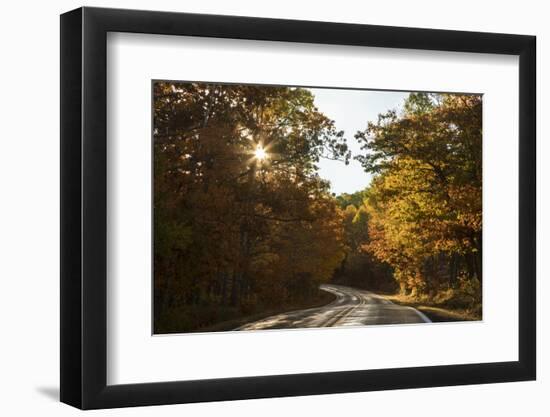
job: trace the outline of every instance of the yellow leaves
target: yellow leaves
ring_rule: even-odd
[[[378,124],[369,124],[366,134],[360,135],[366,143],[366,149],[371,152],[361,160],[366,169],[375,173],[370,189],[366,193],[364,209],[368,214],[369,241],[361,244],[361,250],[370,252],[380,260],[393,266],[397,279],[404,283],[405,287],[420,288],[424,285],[423,271],[425,260],[443,253],[455,253],[465,257],[481,252],[480,236],[482,224],[481,152],[481,96],[444,94],[430,96],[420,93],[411,95],[404,114],[400,116],[393,111],[381,116]]]

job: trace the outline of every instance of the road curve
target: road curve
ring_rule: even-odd
[[[321,307],[293,311],[275,315],[261,320],[243,325],[235,330],[251,330],[274,329],[331,327],[388,324],[426,323],[431,321],[419,311],[411,307],[397,305],[374,293],[345,286],[324,284],[320,288],[335,295],[336,299],[328,305]]]

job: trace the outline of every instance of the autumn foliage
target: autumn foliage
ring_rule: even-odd
[[[377,123],[370,123],[365,131],[356,135],[363,145],[364,155],[358,157],[366,170],[375,174],[372,184],[365,194],[364,207],[369,215],[369,237],[361,248],[393,268],[394,276],[404,293],[434,293],[454,289],[467,293],[471,305],[479,304],[481,295],[480,287],[482,280],[482,108],[481,95],[421,94],[409,95],[401,115],[393,111],[380,115]]]
[[[333,121],[316,109],[312,92],[302,88],[171,82],[153,82],[154,205],[154,305],[155,333],[201,330],[217,322],[270,309],[305,304],[319,296],[319,285],[330,280],[365,288],[421,294],[455,290],[470,294],[472,305],[480,302],[481,266],[481,99],[480,95],[410,94],[401,112],[390,110],[355,136],[362,145],[362,153],[354,156],[373,177],[371,186],[352,195],[333,196],[329,183],[318,176],[318,162],[323,158],[337,159],[346,165],[351,157],[343,132],[337,130]]]
[[[317,175],[316,165],[321,157],[339,159],[346,163],[350,156],[342,133],[335,129],[333,122],[315,108],[312,93],[298,88],[156,82],[154,86],[154,239],[155,328],[160,331],[191,330],[223,318],[218,316],[221,311],[227,316],[250,313],[258,309],[294,303],[317,296],[320,283],[329,281],[344,255],[339,207],[328,191],[328,184]],[[258,148],[265,152],[265,159],[257,156]],[[202,316],[193,320],[193,313]]]

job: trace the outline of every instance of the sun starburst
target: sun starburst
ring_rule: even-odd
[[[257,160],[261,161],[267,158],[268,155],[267,154],[266,150],[260,145],[259,144],[254,152],[254,155]]]

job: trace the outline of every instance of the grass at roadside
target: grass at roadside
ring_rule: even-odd
[[[383,296],[396,304],[414,307],[423,313],[433,322],[467,321],[474,321],[481,320],[481,308],[474,309],[456,308],[451,309],[443,304],[428,303],[424,298],[420,300],[412,296],[397,294],[390,295],[385,293]]]

